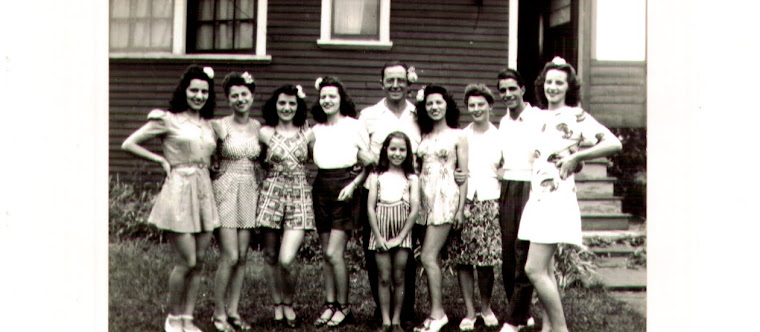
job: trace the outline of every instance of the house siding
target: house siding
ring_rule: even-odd
[[[262,63],[215,60],[144,59],[110,59],[109,160],[110,172],[127,179],[136,177],[160,180],[161,172],[159,167],[121,150],[120,145],[126,137],[144,123],[149,109],[166,108],[173,89],[185,67],[194,62],[213,66],[216,73],[215,88],[217,103],[216,116],[224,116],[230,114],[221,86],[224,75],[232,71],[247,71],[254,75],[257,85],[252,114],[260,120],[260,107],[275,88],[288,83],[304,85],[309,106],[317,100],[313,84],[315,77],[332,74],[342,80],[359,109],[374,104],[384,96],[380,86],[380,69],[383,63],[392,60],[401,60],[417,68],[420,81],[411,88],[416,89],[422,85],[441,84],[451,91],[463,111],[463,90],[467,83],[485,83],[495,91],[495,76],[507,63],[508,19],[508,1],[487,1],[478,6],[474,0],[439,0],[391,1],[390,37],[394,47],[388,51],[322,49],[315,42],[320,37],[321,1],[270,0],[268,5],[267,52],[272,58],[271,63]],[[158,140],[153,140],[146,145],[155,152],[160,150]],[[504,114],[500,109],[491,116],[496,120]],[[469,122],[469,116],[462,116],[463,123]]]
[[[589,77],[589,96],[588,100],[589,112],[597,119],[608,127],[621,128],[646,128],[646,62],[640,61],[591,61]]]

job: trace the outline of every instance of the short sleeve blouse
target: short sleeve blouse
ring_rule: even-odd
[[[173,113],[157,109],[149,112],[147,127],[142,135],[149,136],[158,136],[162,138],[163,154],[172,166],[186,164],[208,164],[211,156],[216,146],[215,135],[209,121],[201,118],[194,118],[185,112],[179,113]]]
[[[351,167],[356,164],[358,160],[357,155],[360,150],[368,151],[369,141],[369,136],[364,126],[357,119],[350,117],[342,117],[337,123],[328,125],[323,123],[317,124],[312,128],[315,139],[313,150],[313,158],[317,167],[323,169],[335,169]]]

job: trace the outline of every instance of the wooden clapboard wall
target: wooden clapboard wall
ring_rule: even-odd
[[[640,61],[598,61],[592,60],[590,64],[589,101],[583,104],[587,104],[592,115],[608,127],[623,128],[646,128],[646,62]]]
[[[309,105],[316,101],[313,79],[322,75],[336,75],[343,81],[359,109],[377,103],[383,95],[380,85],[380,67],[389,60],[400,60],[416,67],[420,78],[416,88],[423,84],[441,84],[451,89],[461,110],[464,86],[469,83],[486,83],[495,93],[496,73],[507,64],[508,1],[441,0],[393,0],[391,6],[390,37],[394,47],[389,51],[371,51],[322,49],[315,44],[320,35],[321,1],[269,0],[267,52],[272,58],[271,63],[245,63],[220,60],[134,59],[110,59],[109,156],[111,174],[117,174],[123,179],[161,179],[159,167],[120,150],[120,144],[128,135],[144,123],[148,112],[153,108],[165,108],[178,78],[188,64],[195,62],[213,66],[216,72],[215,83],[217,102],[217,117],[230,114],[221,86],[224,75],[231,71],[250,71],[254,76],[257,84],[253,114],[260,119],[260,107],[276,87],[288,83],[304,85]],[[147,147],[159,152],[158,141],[154,140]],[[463,124],[469,122],[469,116],[462,116]],[[502,110],[493,115],[497,119],[503,115]]]

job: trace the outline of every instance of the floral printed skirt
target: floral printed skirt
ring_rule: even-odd
[[[464,221],[460,231],[452,231],[449,236],[448,255],[450,263],[475,266],[494,266],[501,262],[502,253],[501,234],[499,219],[499,207],[498,200],[474,201],[468,200],[465,204]]]

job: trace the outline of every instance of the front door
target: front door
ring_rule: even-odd
[[[578,69],[578,20],[579,0],[519,0],[518,27],[518,51],[517,66],[526,83],[526,91],[525,100],[535,104],[534,81],[546,62],[551,61],[556,55],[561,57]]]

